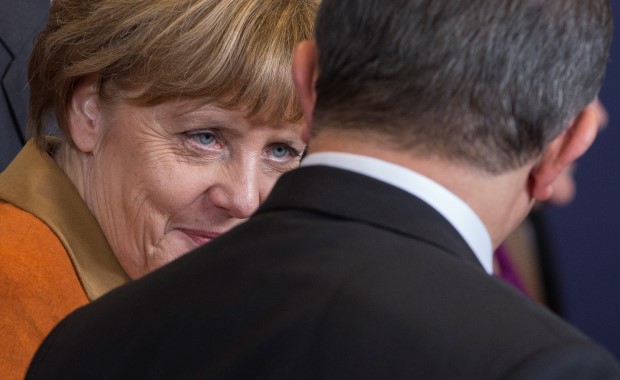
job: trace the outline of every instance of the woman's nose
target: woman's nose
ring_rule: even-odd
[[[236,171],[236,175],[232,173],[226,181],[222,181],[219,185],[212,187],[209,191],[209,197],[212,203],[217,207],[226,211],[232,218],[244,219],[248,218],[258,207],[261,200],[259,174],[257,170],[247,169]]]

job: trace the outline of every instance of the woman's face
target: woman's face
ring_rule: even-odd
[[[137,278],[206,243],[248,218],[269,193],[276,180],[281,174],[298,166],[304,145],[299,136],[301,125],[269,125],[257,120],[247,120],[240,111],[227,110],[211,105],[189,112],[179,113],[179,103],[170,102],[148,108],[123,105],[111,111],[101,113],[102,136],[92,155],[90,186],[86,200],[95,215],[120,262],[130,277]]]

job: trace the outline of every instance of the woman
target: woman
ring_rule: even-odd
[[[255,210],[280,174],[297,166],[304,146],[300,139],[301,115],[288,69],[294,44],[310,37],[317,0],[53,0],[48,25],[34,45],[29,71],[31,92],[30,121],[33,138],[0,176],[0,337],[0,372],[5,379],[22,377],[34,351],[53,325],[69,312],[130,279],[138,278],[239,224]],[[45,138],[46,126],[57,121],[61,139]]]

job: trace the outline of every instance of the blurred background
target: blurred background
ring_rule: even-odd
[[[599,135],[592,148],[577,164],[575,175],[577,183],[577,194],[572,204],[559,208],[547,208],[542,213],[547,226],[549,242],[552,248],[552,256],[559,299],[565,318],[613,352],[620,360],[620,5],[616,2],[614,6],[615,29],[610,61],[606,78],[600,97],[608,112],[609,124]]]

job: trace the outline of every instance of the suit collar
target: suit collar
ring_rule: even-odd
[[[302,166],[315,165],[323,165],[342,169],[368,176],[401,189],[415,196],[430,206],[443,216],[459,233],[476,255],[484,268],[489,274],[493,273],[493,256],[491,239],[484,223],[470,206],[455,194],[433,180],[406,167],[402,166],[370,156],[338,152],[321,152],[311,154],[302,161]]]
[[[301,168],[285,174],[280,178],[269,197],[257,212],[258,214],[283,209],[301,209],[369,224],[420,240],[427,241],[449,253],[475,264],[482,270],[480,263],[471,249],[450,223],[434,209],[418,198],[396,187],[363,175],[340,169],[324,166],[310,166]]]

